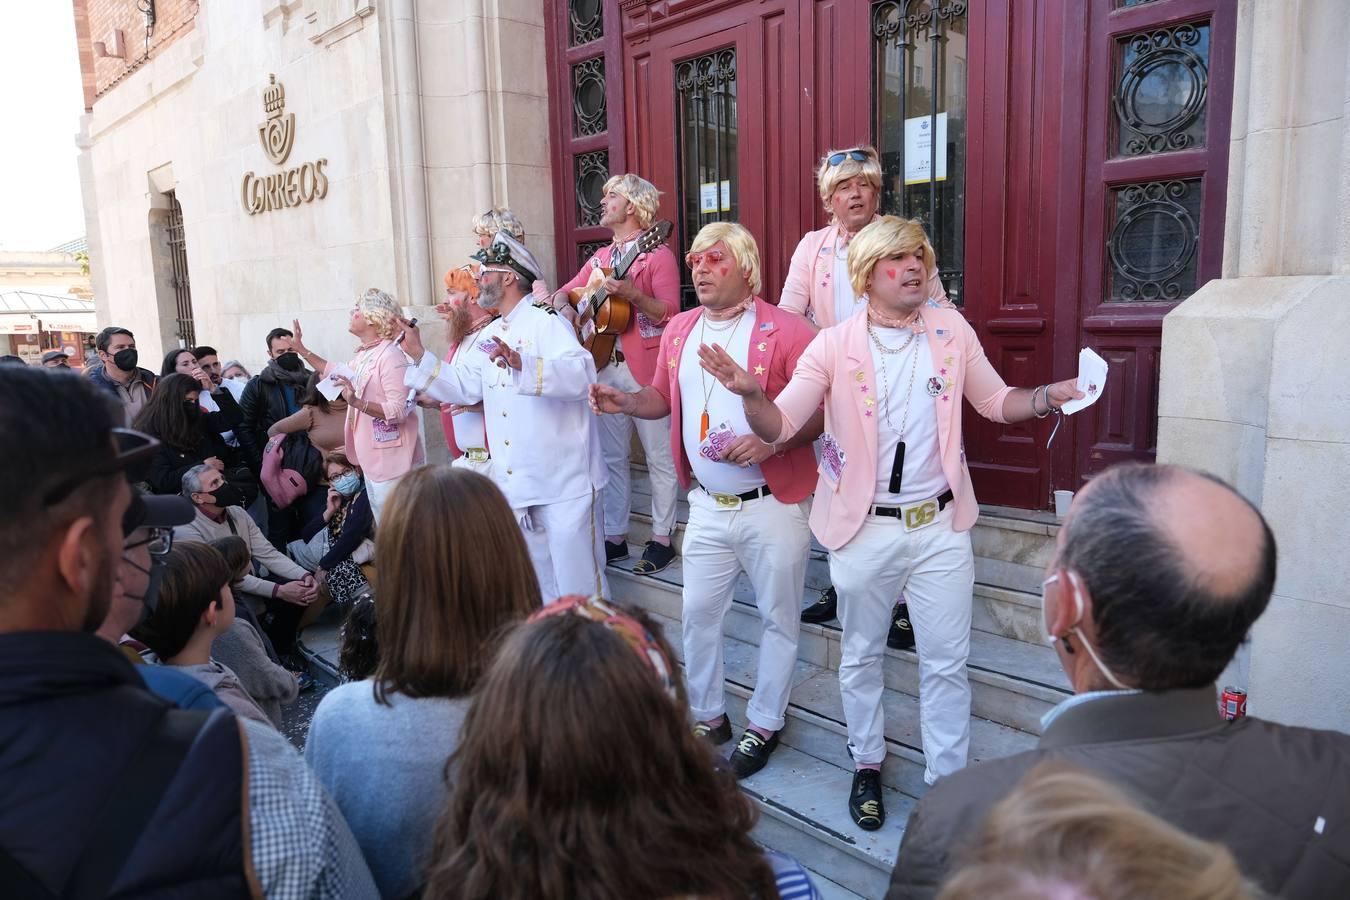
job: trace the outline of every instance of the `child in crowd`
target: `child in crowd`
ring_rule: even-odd
[[[131,632],[133,637],[150,647],[162,663],[179,668],[210,686],[221,700],[239,715],[269,724],[271,720],[247,692],[234,672],[211,657],[211,648],[217,637],[227,632],[235,619],[235,607],[230,583],[234,574],[218,551],[202,542],[176,542],[164,562],[165,570],[154,612]]]
[[[280,728],[282,721],[282,706],[294,703],[300,689],[296,676],[270,657],[268,651],[269,643],[244,602],[235,605],[235,615],[229,630],[219,635],[211,646],[211,657],[234,672],[249,695],[266,714],[274,726]],[[210,546],[220,553],[227,565],[232,583],[237,581],[250,571],[251,559],[247,544],[236,535],[212,541]]]

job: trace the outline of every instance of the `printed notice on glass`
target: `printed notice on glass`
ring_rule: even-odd
[[[936,129],[936,143],[941,149],[937,156],[936,181],[944,181],[947,177],[947,112],[937,114],[935,123],[933,117],[928,115],[905,119],[904,181],[906,185],[924,183],[933,180],[932,167],[934,139],[934,129]]]
[[[717,182],[703,183],[700,186],[700,212],[703,214],[715,214],[718,210],[718,198],[719,191]]]
[[[731,210],[731,184],[730,180],[724,180],[720,182],[720,212],[728,212]]]

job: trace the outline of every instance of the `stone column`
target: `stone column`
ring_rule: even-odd
[[[1275,595],[1225,679],[1249,690],[1249,713],[1280,722],[1350,731],[1350,522],[1350,200],[1350,22],[1339,0],[1240,0],[1223,277],[1209,283],[1164,319],[1157,460],[1205,469],[1230,481],[1262,508],[1279,544],[1279,572]]]

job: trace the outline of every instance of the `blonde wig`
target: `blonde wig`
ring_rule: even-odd
[[[357,305],[366,322],[375,328],[381,339],[389,339],[398,329],[397,319],[402,315],[402,309],[391,294],[379,289],[370,288],[358,300]]]
[[[882,170],[877,151],[872,146],[862,146],[842,150],[830,150],[822,158],[817,171],[818,188],[821,199],[828,213],[830,199],[840,184],[861,174],[875,190],[880,191],[882,184]],[[860,162],[848,156],[836,166],[829,165],[829,158],[838,153],[847,153],[854,150],[860,151],[867,155],[868,160]]]
[[[882,216],[860,230],[849,244],[847,262],[849,283],[857,297],[867,292],[867,283],[876,265],[880,260],[899,257],[912,253],[923,262],[927,276],[930,280],[937,267],[935,253],[922,226],[918,221],[892,216]]]
[[[715,222],[704,226],[696,235],[690,248],[691,252],[702,252],[720,241],[726,244],[746,280],[752,295],[759,296],[762,285],[760,254],[756,240],[747,228],[738,223],[732,222]]]
[[[473,217],[472,228],[475,234],[492,237],[501,232],[505,232],[518,239],[523,239],[525,234],[523,225],[516,215],[508,208],[494,208]]]
[[[660,192],[653,184],[634,174],[630,173],[618,176],[614,176],[608,179],[603,188],[603,194],[614,192],[623,197],[635,207],[640,226],[644,229],[649,228],[656,217],[660,203]]]

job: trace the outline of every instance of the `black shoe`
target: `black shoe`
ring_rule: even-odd
[[[730,756],[728,761],[733,772],[738,779],[749,777],[762,769],[767,762],[770,755],[779,744],[779,732],[775,732],[771,737],[766,740],[753,730],[747,729]]]
[[[860,769],[855,772],[848,802],[848,810],[855,824],[864,830],[873,831],[880,829],[885,822],[885,811],[879,770],[871,769]]]
[[[819,599],[802,611],[800,619],[802,623],[821,624],[837,617],[837,595],[835,588],[831,586],[823,591]]]
[[[604,544],[607,565],[615,562],[628,559],[630,555],[628,546],[626,539],[617,543],[606,540]]]
[[[671,565],[676,556],[673,546],[660,543],[654,540],[647,542],[642,558],[632,568],[633,573],[639,575],[653,575],[662,571]]]
[[[914,633],[908,616],[907,605],[903,600],[895,606],[893,613],[893,618],[886,642],[889,648],[900,650],[913,650],[915,646]]]
[[[715,746],[719,746],[731,740],[732,734],[729,718],[724,716],[721,723],[714,727],[704,722],[697,722],[692,731],[696,737],[707,741]]]

